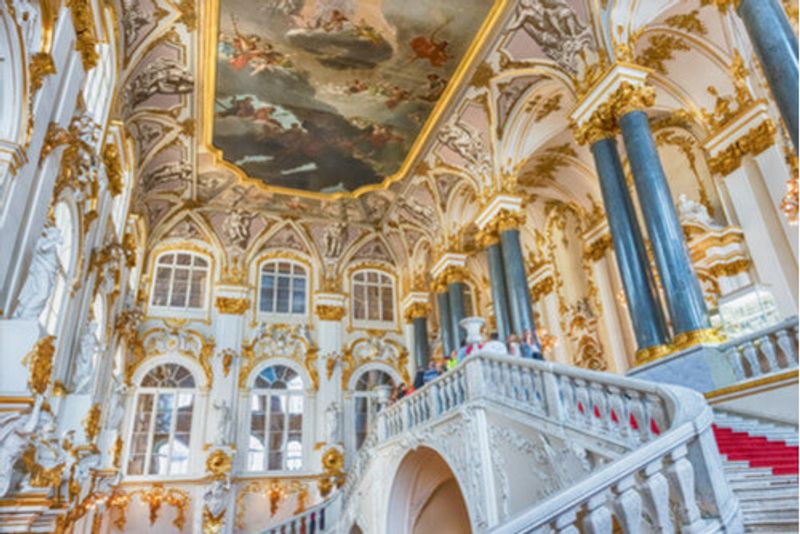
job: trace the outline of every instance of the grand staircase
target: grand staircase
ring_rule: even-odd
[[[724,470],[730,486],[740,503],[745,527],[748,532],[798,532],[798,431],[796,427],[766,422],[718,410],[715,414],[714,432],[720,452],[724,459]]]

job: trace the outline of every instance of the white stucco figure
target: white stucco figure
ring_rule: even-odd
[[[113,385],[109,405],[109,415],[106,421],[106,428],[110,430],[117,430],[124,416],[125,410],[125,395],[127,388],[124,382],[118,378],[116,374],[112,374]]]
[[[341,255],[347,236],[347,227],[345,222],[338,222],[328,226],[325,231],[323,238],[324,239],[325,257],[330,258],[337,258]]]
[[[61,231],[54,227],[46,227],[36,244],[27,277],[18,299],[18,304],[13,317],[24,319],[38,319],[48,302],[54,287],[58,260],[57,253],[62,241]]]
[[[697,222],[712,228],[718,227],[709,214],[707,208],[701,203],[691,199],[685,193],[679,194],[678,207],[677,205],[680,222]]]
[[[17,413],[0,414],[0,497],[5,496],[9,491],[14,471],[14,465],[31,442],[31,437],[38,427],[44,396],[38,396],[30,413],[21,414]]]
[[[232,419],[231,409],[228,403],[222,399],[213,400],[212,406],[218,413],[218,417],[217,434],[215,438],[215,445],[220,446],[228,445],[231,441]]]
[[[219,478],[214,480],[206,490],[203,495],[204,504],[208,509],[212,516],[217,517],[221,514],[228,504],[228,498],[230,494],[230,482],[224,478]]]
[[[325,427],[328,444],[333,444],[340,441],[340,410],[338,402],[332,402],[325,411]]]
[[[80,344],[72,380],[73,389],[75,393],[86,393],[91,382],[94,368],[95,356],[99,348],[95,334],[97,327],[96,322],[90,322],[85,325],[81,337]]]

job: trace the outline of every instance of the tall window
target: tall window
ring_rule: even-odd
[[[199,309],[205,306],[205,294],[209,268],[209,262],[204,258],[196,254],[185,252],[161,254],[157,261],[155,282],[151,302],[151,306],[158,307],[185,309]]]
[[[370,370],[364,372],[357,381],[353,395],[355,406],[355,424],[356,448],[360,448],[366,438],[371,422],[379,411],[379,407],[380,389],[391,389],[394,385],[394,381],[388,373],[378,370]]]
[[[394,321],[394,280],[389,276],[379,271],[370,270],[356,272],[353,277],[352,305],[353,309],[353,319],[363,321],[371,321],[390,322]]]
[[[463,292],[464,314],[465,317],[471,317],[475,315],[474,296],[472,285],[464,283],[463,288]]]
[[[252,471],[293,471],[303,469],[303,443],[302,434],[304,403],[303,383],[301,377],[292,369],[283,365],[273,365],[260,372],[255,381],[251,398],[251,414],[248,459],[248,469]]]
[[[195,379],[186,368],[177,364],[167,363],[154,368],[143,378],[138,389],[127,471],[129,475],[170,475],[183,474],[188,473],[191,429],[195,392]]]
[[[260,276],[260,288],[259,311],[271,313],[292,314],[305,314],[307,298],[307,273],[304,267],[296,263],[285,261],[269,261],[262,266]]]
[[[62,241],[57,250],[56,275],[52,294],[40,317],[41,323],[49,334],[55,334],[58,323],[59,313],[64,304],[70,278],[74,244],[74,227],[72,214],[67,204],[59,201],[54,210],[55,228],[59,228]]]

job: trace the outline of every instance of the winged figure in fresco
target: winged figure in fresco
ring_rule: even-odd
[[[432,31],[429,36],[419,35],[413,38],[409,43],[414,55],[411,62],[421,59],[427,59],[432,67],[442,67],[451,57],[447,50],[449,43],[447,40],[437,40],[436,34],[447,26],[452,19],[449,19]]]

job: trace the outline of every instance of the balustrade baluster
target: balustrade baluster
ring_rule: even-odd
[[[576,507],[561,514],[555,521],[555,529],[558,534],[580,534],[580,530],[575,526],[578,510]]]
[[[765,357],[768,363],[767,373],[778,371],[780,367],[778,363],[776,351],[771,337],[767,334],[757,340],[759,349]]]
[[[781,329],[776,333],[777,343],[783,354],[788,366],[796,366],[798,363],[798,356],[795,343],[792,338],[788,329]]]
[[[587,534],[612,534],[613,526],[611,515],[606,505],[607,497],[606,492],[591,497],[587,504],[587,514],[584,520],[584,532]]]
[[[638,534],[641,532],[642,504],[642,499],[636,487],[637,486],[635,475],[631,475],[621,480],[617,485],[616,490],[619,495],[615,501],[615,509],[618,522],[624,534]]]
[[[533,393],[534,388],[533,385],[533,376],[534,370],[526,367],[518,370],[522,395],[521,401],[528,405],[533,405],[534,394]]]
[[[725,356],[731,364],[733,368],[736,378],[739,381],[744,380],[746,376],[742,363],[741,359],[742,357],[739,350],[739,346],[729,346],[725,352]]]
[[[751,340],[747,340],[741,347],[742,352],[750,367],[751,371],[750,377],[755,377],[760,376],[762,372],[758,356],[758,352],[754,344]]]
[[[575,394],[577,405],[576,422],[580,426],[587,427],[591,426],[590,412],[591,410],[589,394],[586,382],[581,379],[575,379]]]
[[[698,532],[704,523],[696,501],[694,468],[687,458],[687,449],[686,445],[681,445],[670,453],[671,464],[668,468],[668,473],[681,505],[680,509],[683,531],[692,532]]]
[[[628,394],[631,398],[629,403],[628,418],[626,422],[629,426],[634,443],[642,443],[646,441],[648,436],[647,423],[644,404],[641,393],[634,390],[629,390]]]
[[[608,412],[607,417],[609,429],[613,435],[623,436],[627,435],[625,431],[628,426],[621,423],[626,419],[623,419],[622,401],[619,388],[613,385],[609,385],[607,389],[607,408]]]
[[[645,501],[653,523],[657,532],[672,533],[674,530],[670,514],[669,498],[670,494],[669,484],[667,479],[661,472],[663,461],[659,460],[648,465],[645,469],[645,475],[646,479],[644,485]]]

